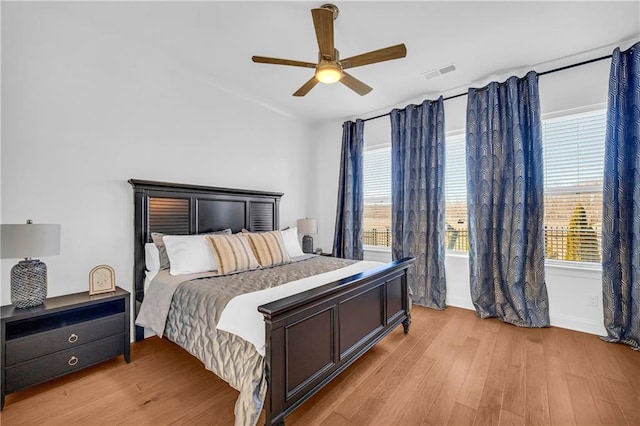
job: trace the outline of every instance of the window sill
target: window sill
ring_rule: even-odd
[[[391,249],[390,247],[376,246],[364,246],[364,248],[363,248],[365,252],[376,252],[387,253],[391,253]]]
[[[602,265],[598,263],[584,262],[577,262],[561,261],[549,259],[545,261],[545,267],[560,270],[564,270],[569,271],[573,270],[582,271],[587,271],[602,272]],[[456,251],[447,251],[446,255],[447,257],[462,258],[468,258],[468,252]]]
[[[602,265],[598,263],[574,262],[563,261],[553,260],[546,260],[545,263],[545,267],[560,270],[572,271],[570,270],[601,272],[602,270]]]
[[[446,251],[446,255],[447,257],[464,258],[468,258],[468,252],[458,251],[453,251],[448,250]]]
[[[589,273],[592,272],[602,272],[602,265],[598,263],[577,262],[573,262],[553,260],[545,260],[545,267],[559,272],[566,271],[564,272],[576,271]],[[391,247],[371,246],[364,246],[364,252],[385,253],[391,253]],[[448,251],[446,253],[446,257],[468,259],[468,252],[458,251]]]

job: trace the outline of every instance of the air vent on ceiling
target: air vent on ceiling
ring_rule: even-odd
[[[430,79],[441,76],[441,75],[455,71],[456,69],[454,64],[451,64],[423,73],[423,75],[426,79]]]

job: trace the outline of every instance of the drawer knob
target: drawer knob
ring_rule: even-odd
[[[73,366],[77,364],[79,360],[78,359],[77,357],[73,356],[68,360],[68,365],[71,366]]]
[[[77,341],[78,340],[78,336],[74,333],[69,336],[68,341],[69,343],[73,343]]]

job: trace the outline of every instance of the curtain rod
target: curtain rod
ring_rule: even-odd
[[[569,65],[538,73],[538,76],[542,76],[564,70],[596,62],[603,60],[612,58],[612,54],[600,57],[584,61]],[[384,117],[390,115],[391,112],[387,113],[368,118],[361,120],[364,122]],[[444,101],[468,95],[465,92],[443,98]]]

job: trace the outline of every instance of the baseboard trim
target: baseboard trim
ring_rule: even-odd
[[[552,326],[568,329],[596,335],[602,336],[607,334],[606,330],[602,321],[598,321],[577,317],[559,314],[550,314],[550,321]]]
[[[449,306],[466,309],[469,310],[475,310],[475,308],[472,303],[468,300],[463,298],[453,298],[447,297],[446,303]]]
[[[601,320],[600,321],[560,314],[550,314],[550,320],[551,326],[577,331],[600,336],[605,336],[607,333]],[[454,307],[471,310],[475,310],[474,306],[470,305],[468,301],[462,298],[452,298],[447,300],[447,305]]]

